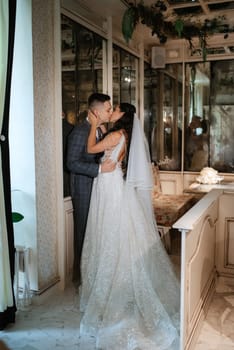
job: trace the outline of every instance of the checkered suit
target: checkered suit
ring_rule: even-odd
[[[86,119],[82,124],[76,126],[68,137],[67,158],[67,166],[71,173],[71,191],[74,213],[74,258],[73,277],[73,281],[79,283],[80,281],[80,262],[81,254],[85,232],[92,188],[93,178],[98,175],[99,161],[102,154],[88,154],[86,151],[88,137],[90,129],[90,125]]]

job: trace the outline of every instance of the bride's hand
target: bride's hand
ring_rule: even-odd
[[[90,109],[88,112],[88,120],[92,126],[96,126],[97,128],[97,123],[98,121],[96,116]]]

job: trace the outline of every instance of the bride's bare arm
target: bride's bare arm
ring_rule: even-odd
[[[89,120],[91,124],[91,127],[87,143],[87,152],[90,153],[99,153],[116,145],[117,145],[122,134],[122,131],[117,131],[113,132],[108,135],[101,141],[97,143],[96,142],[96,132],[97,124],[95,119],[96,117],[95,116],[90,114],[89,116]]]

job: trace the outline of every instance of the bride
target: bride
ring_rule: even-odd
[[[80,325],[80,342],[87,345],[89,340],[94,342],[94,348],[102,350],[147,350],[162,349],[179,350],[179,319],[180,297],[179,284],[172,265],[159,237],[151,203],[151,196],[152,180],[150,159],[144,134],[139,121],[135,114],[135,107],[127,103],[122,103],[112,114],[111,121],[115,122],[113,131],[106,136],[103,140],[96,144],[96,118],[90,113],[89,117],[91,125],[87,148],[89,153],[96,153],[104,151],[103,159],[108,157],[117,163],[116,169],[111,173],[100,173],[94,181],[85,238],[82,255],[82,280],[80,306],[82,314]],[[126,165],[126,175],[123,169],[122,165]],[[92,349],[83,346],[79,349]]]

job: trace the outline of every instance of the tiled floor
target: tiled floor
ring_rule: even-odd
[[[4,331],[0,332],[0,338],[9,350],[52,350],[56,349],[77,350],[92,350],[79,347],[79,325],[80,315],[78,309],[78,296],[73,287],[69,287],[65,292],[57,291],[40,305],[35,304],[28,310],[18,312],[16,323],[11,325]],[[194,350],[229,350],[234,349],[234,291],[230,290],[222,293],[216,293],[205,320]],[[0,340],[0,350],[4,350],[5,348]]]
[[[73,287],[69,287],[63,292],[57,290],[40,304],[34,303],[25,311],[20,310],[17,312],[16,323],[9,326],[2,332],[0,332],[0,338],[7,346],[11,350],[52,350],[56,349],[79,350],[79,326],[80,316],[78,306],[78,295]]]
[[[79,306],[79,297],[72,285],[63,292],[54,288],[50,296],[37,298],[29,308],[30,309],[24,311],[20,310],[17,312],[16,323],[8,326],[9,327],[0,333],[0,350],[52,350],[56,349],[77,350],[94,350],[94,347],[79,346],[79,325],[80,319]],[[196,344],[194,350],[234,350],[234,286],[230,286],[226,284],[220,283],[209,309]],[[172,241],[173,252],[172,260],[176,269],[179,278],[180,274],[180,253],[179,235],[174,235]]]
[[[195,350],[229,350],[234,349],[234,287],[221,285],[216,292],[209,308],[208,313],[204,322],[196,344]]]

